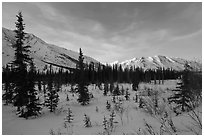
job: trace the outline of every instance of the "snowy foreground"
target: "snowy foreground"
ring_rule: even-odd
[[[108,99],[113,107],[112,96],[103,96],[103,92],[94,85],[89,85],[89,91],[92,92],[94,97],[91,101],[89,105],[85,106],[81,106],[77,101],[77,95],[72,96],[72,93],[67,91],[70,90],[70,86],[63,86],[62,91],[59,92],[60,99],[58,107],[55,113],[50,113],[47,108],[43,108],[42,113],[39,117],[35,118],[26,119],[18,117],[15,113],[15,107],[2,105],[2,131],[3,135],[18,135],[22,134],[33,135],[43,135],[56,134],[66,134],[83,135],[87,135],[94,134],[92,135],[104,134],[103,119],[104,117],[109,118],[111,111],[106,110],[106,102]],[[139,104],[134,102],[133,98],[136,92],[131,90],[132,89],[130,84],[120,84],[119,86],[123,85],[124,89],[128,88],[130,95],[130,101],[123,100],[123,105],[125,110],[122,116],[122,121],[119,113],[116,113],[115,121],[119,122],[115,124],[113,130],[110,134],[118,135],[129,134],[145,134],[144,130],[146,129],[145,123],[151,125],[155,133],[159,133],[161,124],[158,119],[146,112],[142,108],[138,108]],[[186,113],[176,116],[172,111],[170,113],[173,123],[176,128],[176,134],[195,134],[187,128],[189,127],[194,128],[198,130],[196,126],[193,125],[193,122]],[[157,85],[142,83],[139,86],[139,92],[143,93],[142,92],[144,88],[151,88],[159,91],[159,99],[166,98],[172,94],[171,89],[175,89],[177,80],[168,80],[170,81],[165,81],[164,85]],[[68,107],[72,110],[74,117],[73,123],[66,128],[64,126],[64,119],[66,115]],[[92,127],[84,128],[84,114],[90,117]],[[69,101],[66,101],[67,93],[69,96]],[[201,106],[196,109],[201,111]],[[96,111],[96,107],[98,108],[98,112]]]

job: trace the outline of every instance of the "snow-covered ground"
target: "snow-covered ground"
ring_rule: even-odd
[[[103,120],[104,116],[108,119],[111,112],[106,109],[106,102],[108,99],[113,107],[112,96],[103,96],[103,90],[98,89],[95,85],[89,85],[89,91],[92,92],[94,97],[91,101],[89,105],[85,106],[81,106],[77,101],[77,95],[72,96],[72,93],[67,91],[70,90],[70,86],[63,86],[62,91],[59,92],[60,100],[58,107],[55,113],[50,113],[47,108],[43,108],[42,113],[39,117],[35,118],[26,119],[18,117],[15,113],[16,108],[10,105],[8,106],[2,105],[2,131],[3,135],[49,135],[51,131],[57,134],[89,135],[93,134],[96,135],[104,133],[103,124]],[[153,129],[157,132],[159,132],[160,125],[161,125],[157,119],[153,117],[142,109],[138,107],[139,104],[134,102],[133,98],[135,95],[136,91],[132,91],[131,85],[129,84],[119,84],[120,88],[123,85],[124,89],[129,89],[130,97],[129,101],[124,100],[123,102],[124,112],[122,118],[123,123],[121,123],[120,114],[116,113],[115,121],[119,122],[115,124],[115,128],[111,134],[119,135],[128,134],[138,134],[139,130],[145,129],[145,121],[152,126]],[[159,98],[166,98],[173,93],[172,92],[171,89],[175,89],[177,80],[169,80],[164,82],[164,85],[157,85],[144,83],[140,83],[139,88],[139,92],[143,93],[142,92],[144,88],[151,88],[159,91]],[[177,116],[172,114],[172,119],[174,124],[177,129],[177,134],[193,134],[193,132],[187,130],[186,126],[191,126],[196,127],[191,124],[192,120],[185,114]],[[67,128],[64,127],[64,120],[68,107],[72,110],[74,117],[72,124]],[[88,128],[84,127],[84,114],[88,115],[90,118],[92,126]],[[66,101],[66,97],[68,93],[70,101]],[[96,107],[98,107],[98,112],[96,112]],[[201,107],[197,109],[201,109]]]

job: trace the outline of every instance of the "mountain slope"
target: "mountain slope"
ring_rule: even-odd
[[[79,53],[56,46],[45,42],[39,38],[32,34],[26,34],[25,44],[29,44],[31,47],[31,51],[30,56],[34,59],[34,63],[36,64],[37,69],[42,70],[44,69],[45,65],[47,65],[51,64],[54,66],[60,66],[66,68],[72,68],[70,69],[76,68],[76,64],[78,61],[78,59]],[[14,59],[14,49],[11,45],[15,44],[15,35],[14,31],[4,28],[2,28],[2,66],[4,66],[10,62]],[[84,56],[84,62],[90,63],[91,62],[97,63],[99,62],[90,57],[86,56]]]
[[[135,58],[118,63],[118,62],[113,64],[118,64],[122,66],[124,68],[128,67],[128,68],[136,66],[135,67],[143,68],[144,70],[151,69],[156,69],[160,68],[169,69],[173,69],[179,71],[184,70],[184,65],[186,62],[190,65],[191,69],[196,70],[201,70],[202,68],[202,64],[198,62],[194,61],[191,61],[179,58],[174,57],[170,57],[158,55],[158,56],[151,57],[147,57]]]

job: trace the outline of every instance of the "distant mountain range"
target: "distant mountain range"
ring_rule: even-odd
[[[78,60],[79,53],[63,48],[50,44],[47,43],[33,34],[29,34],[27,33],[26,35],[25,44],[27,44],[31,46],[31,51],[30,56],[34,59],[34,63],[36,64],[37,69],[42,70],[45,68],[45,65],[53,64],[54,68],[55,69],[59,67],[62,67],[71,69],[75,69],[77,64]],[[11,30],[4,28],[2,28],[2,66],[4,66],[13,60],[14,60],[14,49],[12,45],[15,44],[15,32]],[[86,56],[84,56],[84,62],[87,63],[93,62],[94,63],[99,63],[98,61],[90,57]]]
[[[170,57],[159,55],[158,55],[151,57],[147,57],[135,58],[121,62],[116,61],[112,63],[111,64],[111,65],[116,64],[120,65],[124,68],[137,67],[145,69],[143,70],[152,69],[159,69],[157,68],[171,69],[179,71],[184,70],[184,64],[187,62],[189,66],[190,66],[192,70],[196,70],[198,71],[202,70],[202,64],[200,62],[196,61],[192,61],[176,57]]]
[[[50,44],[47,43],[41,39],[36,36],[32,34],[27,33],[26,35],[25,44],[27,44],[31,46],[31,51],[30,55],[34,60],[37,69],[42,70],[44,69],[46,65],[52,64],[53,65],[55,69],[59,67],[61,67],[71,69],[75,69],[77,64],[78,60],[79,53],[60,47]],[[184,69],[184,65],[186,61],[189,64],[193,70],[201,70],[202,66],[201,62],[195,61],[191,61],[179,58],[174,57],[170,57],[158,55],[158,56],[151,57],[147,57],[135,58],[121,62],[116,61],[116,62],[111,63],[111,65],[116,64],[120,64],[124,68],[133,66],[142,68],[145,70],[150,69],[154,69],[163,68],[168,69],[168,68],[180,71]],[[11,30],[4,28],[2,28],[2,66],[5,66],[10,62],[14,60],[14,50],[13,46],[15,43],[15,32]],[[88,56],[84,56],[84,61],[85,63],[89,63],[94,62],[92,63],[97,64],[100,62]]]

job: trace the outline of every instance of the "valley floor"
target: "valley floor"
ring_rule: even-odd
[[[85,106],[81,106],[77,101],[77,95],[72,96],[72,93],[66,91],[71,88],[68,86],[63,86],[62,91],[59,92],[60,100],[58,107],[55,113],[50,113],[48,109],[44,108],[41,115],[36,118],[32,118],[28,119],[20,118],[15,114],[15,107],[2,105],[2,134],[5,135],[49,135],[51,132],[55,134],[63,134],[86,135],[93,135],[104,134],[103,123],[103,119],[105,115],[108,118],[111,112],[106,109],[106,102],[108,99],[111,103],[112,96],[103,96],[103,91],[98,89],[98,87],[95,88],[95,85],[90,85],[89,89],[93,94],[94,97],[91,101],[89,105]],[[120,84],[120,86],[123,85],[124,89],[128,88],[130,95],[130,101],[124,101],[123,106],[125,109],[122,119],[123,122],[121,122],[120,116],[117,112],[115,120],[118,122],[115,126],[113,132],[110,133],[116,135],[131,134],[140,134],[146,128],[144,122],[148,123],[154,129],[155,133],[159,133],[161,124],[158,119],[152,116],[138,107],[140,105],[134,101],[133,98],[136,92],[131,90],[131,84]],[[158,85],[142,83],[139,86],[139,92],[143,93],[142,92],[145,87],[149,87],[153,89],[157,90],[161,93],[159,98],[166,98],[172,94],[171,89],[175,89],[177,80],[169,80],[165,81],[164,85]],[[186,113],[176,116],[172,112],[172,119],[175,126],[177,130],[176,134],[195,134],[188,130],[186,126],[192,126],[193,128],[197,128],[190,123],[193,122],[189,118]],[[72,124],[69,128],[64,128],[64,120],[68,107],[72,110],[74,117]],[[87,114],[90,118],[92,127],[86,128],[84,126],[84,114]],[[66,101],[66,94],[68,94],[70,101]],[[98,112],[96,112],[96,107],[98,107]],[[201,112],[201,107],[198,108]]]

